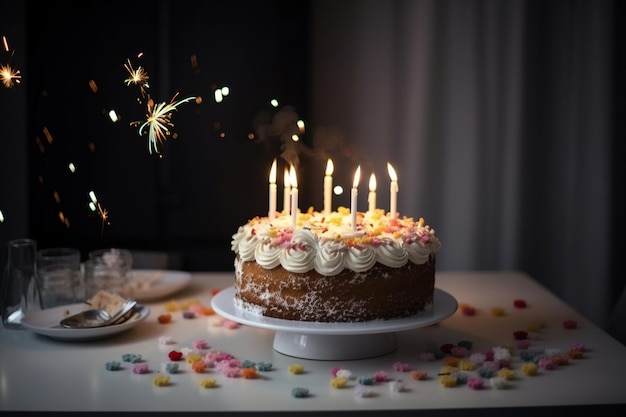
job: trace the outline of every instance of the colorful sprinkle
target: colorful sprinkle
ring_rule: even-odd
[[[194,319],[196,317],[196,313],[188,310],[183,312],[183,318],[188,319]]]
[[[142,374],[147,373],[149,372],[149,368],[147,364],[145,363],[135,363],[132,368],[132,372],[135,374]]]
[[[199,373],[204,373],[206,369],[206,365],[203,360],[199,360],[192,363],[191,362],[191,367],[194,372]]]
[[[335,376],[344,378],[349,379],[352,377],[352,373],[350,370],[341,368],[343,369],[339,369],[336,373]]]
[[[492,315],[498,317],[503,316],[505,315],[505,311],[504,308],[500,307],[493,307],[491,311]]]
[[[171,322],[172,320],[172,318],[171,314],[160,314],[157,319],[159,324],[166,324]]]
[[[517,299],[515,300],[514,300],[513,304],[515,308],[526,308],[527,306],[527,304],[525,300],[521,299]]]
[[[170,374],[174,374],[178,372],[179,368],[179,364],[175,362],[164,362],[166,363],[162,363],[161,368],[162,371]]]
[[[375,384],[375,380],[373,376],[359,376],[357,380],[358,384],[363,385],[373,385]]]
[[[305,398],[309,396],[309,390],[305,388],[301,387],[296,387],[292,389],[291,394],[294,398]]]
[[[345,378],[339,377],[335,377],[331,379],[330,382],[331,387],[339,389],[346,387],[348,380]]]
[[[573,329],[577,328],[577,323],[576,321],[571,319],[568,319],[563,322],[563,327],[566,329]]]
[[[257,369],[254,367],[248,367],[246,368],[241,368],[240,373],[243,378],[248,379],[254,379],[258,377]]]
[[[479,390],[483,388],[484,384],[484,379],[480,377],[469,377],[467,381],[467,386],[472,389]]]
[[[197,353],[190,353],[192,354],[188,354],[185,359],[187,363],[192,364],[196,362],[202,361],[203,357],[201,354]]]
[[[408,363],[400,362],[395,362],[392,367],[393,367],[394,370],[400,372],[407,372],[411,370],[410,366]]]
[[[524,375],[531,376],[535,376],[537,373],[538,367],[536,364],[532,363],[528,362],[530,363],[526,363],[521,366],[521,370]]]
[[[215,379],[211,378],[204,378],[199,381],[199,383],[200,387],[205,388],[214,388],[217,386],[217,382]]]
[[[411,372],[411,378],[414,380],[426,380],[428,376],[428,372],[424,370],[415,370]]]
[[[451,387],[455,387],[457,384],[457,378],[453,376],[449,375],[444,375],[439,378],[440,385],[447,388]]]
[[[162,336],[158,338],[160,346],[161,345],[165,345],[174,344],[173,338],[170,336]]]
[[[388,374],[386,371],[383,370],[375,372],[373,376],[376,382],[385,382],[389,380]]]
[[[110,362],[106,362],[105,367],[106,370],[111,371],[116,371],[120,369],[121,369],[121,363],[118,361],[108,361]]]
[[[473,316],[476,314],[476,310],[474,307],[468,306],[463,306],[461,309],[462,314],[468,316]]]
[[[515,375],[514,371],[508,368],[501,368],[497,373],[498,377],[505,380],[510,380],[514,379]]]
[[[527,339],[528,338],[528,334],[527,332],[522,330],[518,330],[513,333],[514,339],[519,340]]]
[[[122,355],[122,361],[130,363],[138,363],[142,361],[142,356],[137,354],[127,353]]]
[[[169,384],[170,379],[168,376],[164,375],[156,375],[153,379],[153,385],[162,387],[163,386],[168,386]]]
[[[288,372],[295,375],[300,374],[302,374],[304,371],[304,366],[300,364],[290,364],[288,367]]]
[[[262,362],[260,362],[256,364],[257,370],[261,372],[266,372],[271,370],[273,365],[270,363]]]
[[[183,357],[183,353],[178,351],[173,351],[170,351],[168,355],[169,359],[173,361],[180,361]]]
[[[490,384],[493,388],[498,389],[503,389],[507,388],[509,384],[507,380],[499,377],[494,377],[490,379]]]
[[[203,350],[209,349],[210,347],[207,341],[202,339],[201,340],[197,340],[192,342],[192,346],[194,349]]]

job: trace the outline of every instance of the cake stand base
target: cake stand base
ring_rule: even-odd
[[[344,335],[312,334],[283,331],[277,331],[274,337],[273,348],[278,352],[285,355],[300,358],[316,360],[353,360],[369,358],[380,356],[393,352],[397,349],[397,342],[396,333],[364,334]]]

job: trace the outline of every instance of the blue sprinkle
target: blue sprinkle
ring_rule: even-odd
[[[305,388],[301,387],[296,387],[292,389],[291,393],[293,397],[298,398],[304,398],[308,396],[309,394],[309,390]]]
[[[248,359],[244,360],[243,360],[241,364],[241,368],[246,368],[255,367],[256,365],[256,363],[250,360],[246,360]]]
[[[256,364],[256,367],[258,371],[263,372],[270,371],[272,368],[272,363],[260,362]]]
[[[375,381],[375,378],[371,376],[359,376],[358,379],[358,383],[361,385],[374,385]]]
[[[478,371],[479,376],[480,376],[485,379],[491,378],[495,376],[495,372],[493,370],[486,368],[480,368]]]
[[[116,371],[120,369],[121,367],[121,363],[117,361],[110,361],[105,364],[105,369],[111,371]]]
[[[137,363],[141,362],[142,358],[141,355],[129,353],[127,353],[122,355],[122,360],[125,362],[133,363]]]
[[[173,362],[169,362],[165,364],[165,371],[171,374],[177,373],[179,368],[179,367],[178,363]]]
[[[519,352],[519,356],[522,360],[526,362],[530,362],[534,361],[535,356],[534,353],[528,350],[520,350]]]
[[[462,372],[455,372],[450,375],[457,379],[457,383],[461,385],[466,383],[468,378],[468,376],[466,373]]]

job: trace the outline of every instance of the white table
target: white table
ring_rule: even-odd
[[[232,329],[212,324],[213,317],[183,318],[181,312],[172,313],[173,323],[159,325],[157,317],[166,312],[164,303],[170,299],[178,301],[194,298],[210,307],[211,290],[233,286],[233,273],[194,273],[190,286],[165,300],[147,303],[152,312],[146,320],[130,330],[105,340],[78,343],[57,341],[25,330],[8,330],[0,327],[0,411],[135,411],[230,412],[257,412],[334,411],[338,414],[349,410],[379,414],[381,410],[394,410],[399,414],[439,415],[484,415],[488,414],[525,415],[542,411],[593,411],[600,415],[626,415],[626,347],[590,322],[525,274],[513,272],[437,272],[436,286],[454,296],[458,302],[476,308],[475,316],[464,315],[460,310],[438,324],[397,333],[398,349],[392,353],[371,359],[340,361],[317,361],[286,356],[273,350],[273,331],[249,326]],[[514,354],[512,366],[516,376],[506,389],[494,389],[486,380],[483,390],[474,390],[465,385],[449,388],[441,386],[438,374],[444,365],[442,359],[430,362],[420,361],[421,352],[435,352],[442,344],[472,341],[472,352],[483,352],[498,346],[514,346],[514,333],[541,319],[547,325],[538,333],[531,333],[534,346],[565,351],[580,341],[587,348],[583,359],[571,359],[569,364],[550,370],[540,370],[536,376],[526,376],[520,371],[521,361]],[[152,383],[171,350],[181,350],[204,338],[214,350],[230,353],[239,359],[272,363],[272,371],[260,373],[258,379],[228,378],[212,368],[205,374],[194,373],[184,361],[180,363],[180,372],[170,375],[170,386],[158,387]],[[347,387],[339,389],[330,386],[333,367],[347,368],[354,377],[373,375],[376,371],[387,371],[391,379],[403,379],[406,389],[394,393],[385,381],[368,387],[376,394],[368,398],[356,395],[357,379],[350,380]],[[140,354],[151,370],[148,374],[132,374],[131,366],[120,358],[126,353]],[[423,381],[412,380],[409,372],[394,371],[395,362],[407,363],[411,369],[427,370],[429,378]],[[307,387],[311,396],[296,399],[291,393],[293,387]],[[215,378],[219,386],[209,389],[199,387],[200,378]],[[114,371],[105,370],[108,361],[122,361],[122,369]],[[290,364],[304,365],[304,374],[292,374],[287,370]],[[164,346],[159,343],[160,336],[170,336],[175,344]],[[528,306],[522,310],[513,306],[514,299],[524,299]],[[577,329],[564,329],[564,320],[576,320]],[[492,315],[493,307],[504,307],[505,316]]]

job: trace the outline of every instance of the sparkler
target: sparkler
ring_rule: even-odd
[[[20,71],[13,68],[8,64],[4,65],[0,65],[0,79],[6,88],[12,88],[15,84],[19,84],[21,78]]]
[[[139,136],[143,136],[146,131],[148,132],[148,148],[150,155],[155,152],[160,154],[159,146],[165,141],[170,134],[169,128],[174,126],[171,121],[172,113],[179,105],[196,99],[196,97],[188,97],[179,101],[175,100],[179,93],[176,93],[169,103],[163,102],[155,105],[154,101],[149,96],[147,104],[147,120],[141,124],[138,130]],[[142,122],[137,121],[131,122],[131,126],[135,126]]]
[[[90,191],[89,194],[91,200],[89,206],[92,211],[97,212],[102,220],[101,235],[102,238],[105,224],[110,226],[109,218],[107,210],[103,208],[99,201],[98,201],[94,191]]]
[[[135,70],[132,65],[132,64],[129,58],[126,65],[124,64],[125,69],[129,72],[129,77],[124,81],[127,86],[134,84],[139,86],[141,90],[142,96],[146,96],[146,90],[149,86],[148,81],[149,77],[146,71],[140,66]]]
[[[9,62],[5,65],[0,64],[0,80],[6,88],[11,88],[15,85],[20,83],[21,78],[20,71],[15,69],[10,65],[10,61],[13,56],[14,51],[12,51],[10,55]],[[3,43],[3,49],[7,52],[9,51],[9,47],[8,42],[5,36],[2,37]]]

